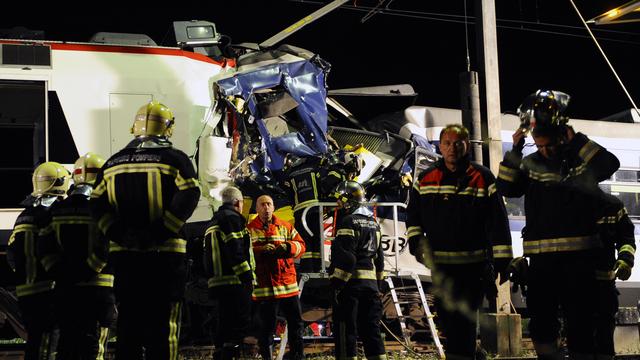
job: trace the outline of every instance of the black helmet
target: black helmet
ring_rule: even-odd
[[[522,128],[531,130],[536,127],[545,127],[563,125],[568,122],[568,117],[564,113],[568,105],[570,98],[569,94],[554,90],[538,90],[533,94],[529,95],[518,108],[517,111],[520,118]]]
[[[347,210],[352,210],[362,205],[365,200],[365,190],[358,182],[349,180],[348,181],[344,181],[339,184],[334,191],[335,195],[334,195],[337,200],[342,207]]]

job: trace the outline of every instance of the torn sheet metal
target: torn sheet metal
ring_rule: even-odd
[[[329,65],[317,56],[305,50],[284,45],[275,50],[247,54],[238,60],[238,71],[216,81],[219,90],[224,97],[240,97],[246,101],[246,106],[255,121],[262,140],[264,149],[268,156],[265,160],[265,165],[272,170],[278,170],[283,167],[285,154],[289,153],[304,156],[327,152],[328,148],[326,135],[327,127],[326,88],[325,83]],[[283,135],[274,136],[266,126],[265,119],[274,116],[283,117],[294,130]]]

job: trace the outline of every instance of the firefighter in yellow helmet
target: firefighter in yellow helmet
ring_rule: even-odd
[[[109,260],[114,267],[115,279],[114,289],[119,303],[118,311],[116,359],[177,359],[178,339],[182,299],[184,294],[186,269],[185,264],[186,242],[179,235],[182,227],[196,207],[200,192],[194,167],[185,153],[174,148],[169,140],[174,122],[173,113],[166,105],[153,101],[142,106],[135,115],[132,132],[135,137],[127,146],[112,156],[99,171],[91,198],[91,208],[99,228],[111,242]]]
[[[38,166],[34,171],[32,179],[33,189],[33,200],[22,212],[18,217],[8,243],[7,254],[7,259],[16,276],[17,282],[16,291],[23,318],[28,335],[28,339],[25,351],[25,359],[48,359],[55,350],[53,295],[54,281],[44,270],[37,256],[36,250],[41,239],[39,233],[47,219],[50,207],[59,199],[65,195],[69,184],[69,173],[63,166],[55,162],[47,162]]]
[[[54,204],[49,213],[48,222],[40,232],[39,252],[42,265],[56,282],[57,311],[60,333],[57,356],[63,359],[100,359],[104,356],[109,326],[114,324],[115,308],[115,299],[113,293],[113,273],[107,265],[108,243],[98,230],[97,225],[90,212],[89,203],[90,196],[98,172],[105,162],[103,157],[90,152],[77,159],[72,176],[75,185],[67,198]]]

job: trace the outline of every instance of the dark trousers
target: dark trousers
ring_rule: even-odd
[[[306,251],[302,256],[300,262],[300,268],[299,273],[314,273],[319,272],[321,268],[320,247],[322,246],[321,241],[319,212],[317,207],[314,207],[307,212],[306,221],[307,225],[313,234],[307,232],[303,225],[302,218],[303,211],[304,209],[294,212],[295,228],[305,242]]]
[[[47,292],[24,296],[19,298],[19,306],[28,336],[25,351],[24,360],[49,360],[55,352],[57,347],[58,332],[55,326],[55,317],[53,305],[53,295],[51,290]]]
[[[595,302],[597,285],[594,275],[595,271],[593,259],[587,253],[575,253],[568,252],[532,256],[530,262],[527,301],[527,306],[531,319],[529,325],[531,337],[534,342],[546,344],[558,342],[560,325],[559,318],[561,309],[565,320],[567,347],[570,353],[590,354],[594,353],[594,319],[597,306]]]
[[[90,286],[73,286],[75,287],[57,289],[57,305],[59,318],[60,334],[57,358],[67,360],[103,359],[105,354],[109,328],[115,325],[115,308],[113,292],[111,288]]]
[[[595,353],[605,355],[615,355],[614,342],[615,318],[619,306],[618,297],[618,292],[613,281],[602,281],[597,281],[597,295],[595,320]]]
[[[239,351],[244,338],[248,335],[249,328],[251,324],[251,308],[252,304],[250,291],[241,285],[226,285],[210,288],[211,297],[218,301],[218,320],[217,329],[215,332],[214,342],[216,349],[233,348]]]
[[[259,342],[261,354],[265,360],[270,358],[271,350],[273,343],[273,335],[276,329],[276,318],[279,310],[281,310],[287,322],[288,330],[288,339],[290,351],[289,359],[302,359],[304,356],[303,331],[304,327],[301,315],[301,308],[299,298],[296,294],[296,296],[278,299],[261,300],[256,303],[258,307],[258,315],[261,322]]]
[[[150,359],[167,360],[178,360],[178,343],[182,303],[156,300],[150,302],[146,301],[123,301],[119,303],[118,308],[116,359],[121,360]]]
[[[476,348],[477,311],[481,305],[484,294],[482,278],[484,267],[484,263],[473,263],[475,264],[438,265],[436,270],[432,271],[437,316],[439,328],[446,338],[445,344],[445,351],[447,355],[454,355],[472,358],[475,356]]]
[[[116,358],[120,360],[129,360],[142,359],[143,354],[148,359],[178,359],[178,343],[183,296],[185,287],[186,267],[183,253],[122,251],[109,253],[115,272],[114,289],[118,306]]]
[[[382,359],[386,357],[384,345],[381,335],[379,324],[382,316],[382,306],[381,301],[376,291],[369,288],[354,288],[348,285],[337,295],[333,305],[333,333],[335,344],[335,356],[336,360],[351,358],[355,359],[357,355],[357,337],[359,336],[363,344],[366,359]]]

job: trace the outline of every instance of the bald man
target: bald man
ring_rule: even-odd
[[[274,216],[274,201],[269,195],[261,195],[256,201],[256,208],[258,215],[247,227],[249,231],[256,262],[256,267],[255,271],[257,283],[254,289],[252,297],[258,308],[258,315],[261,321],[261,328],[259,338],[260,353],[264,360],[272,360],[273,334],[276,327],[276,316],[281,309],[288,323],[288,336],[290,344],[290,359],[304,359],[302,332],[303,326],[296,273],[293,260],[300,257],[305,251],[305,243],[291,224]]]

